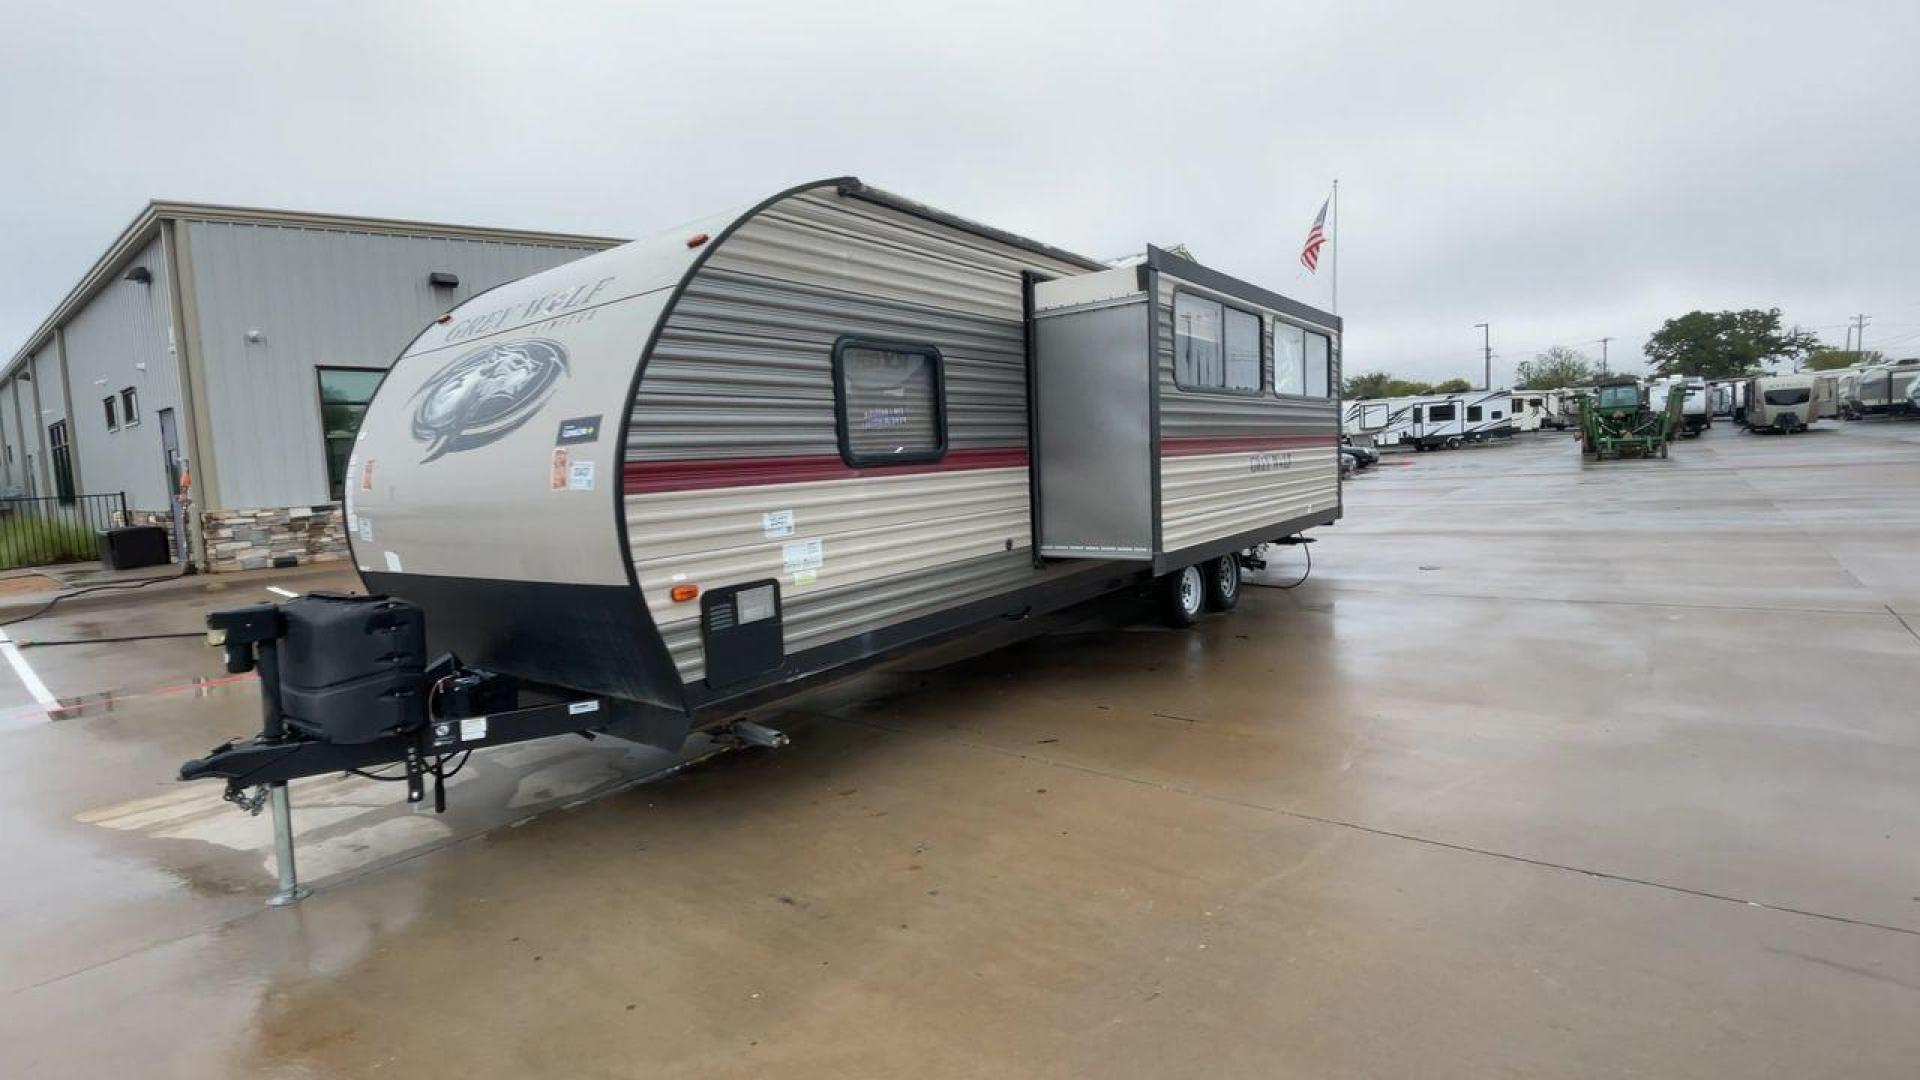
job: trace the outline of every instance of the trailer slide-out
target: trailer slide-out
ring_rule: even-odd
[[[996,630],[1110,591],[1151,586],[1176,624],[1237,600],[1240,570],[1261,548],[1339,519],[1339,318],[1160,249],[1121,269],[951,216],[845,178],[796,187],[751,207],[596,254],[475,296],[422,331],[394,364],[367,409],[347,470],[345,513],[354,561],[368,590],[396,605],[356,615],[319,604],[227,613],[213,625],[235,667],[262,666],[264,733],[184,765],[183,777],[223,778],[238,801],[249,786],[384,762],[404,763],[414,800],[458,751],[564,731],[600,732],[670,749],[703,728],[765,735],[738,717],[818,682],[961,635]],[[345,710],[335,698],[380,672],[380,707]],[[420,623],[421,647],[362,648]]]

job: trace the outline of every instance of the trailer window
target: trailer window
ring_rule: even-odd
[[[1426,418],[1428,422],[1445,421],[1452,421],[1455,417],[1455,405],[1451,403],[1428,406],[1426,410]]]
[[[1329,396],[1331,381],[1331,353],[1329,337],[1308,331],[1305,335],[1305,395],[1312,397],[1324,398]]]
[[[1305,333],[1301,328],[1277,321],[1274,325],[1274,389],[1276,394],[1298,396],[1305,393]]]
[[[1246,392],[1259,392],[1262,383],[1261,344],[1261,329],[1259,316],[1233,308],[1224,308],[1225,372],[1225,389]]]
[[[1466,419],[1469,421],[1482,421],[1482,406],[1474,405],[1467,407],[1467,414]]]
[[[1763,396],[1767,405],[1774,406],[1781,406],[1803,404],[1809,400],[1810,394],[1807,388],[1766,389]]]
[[[835,343],[833,359],[837,427],[842,458],[849,466],[860,467],[932,461],[944,456],[947,444],[941,353],[931,345],[886,343],[843,338]]]
[[[1182,388],[1218,388],[1224,385],[1224,368],[1221,345],[1222,305],[1184,292],[1175,292],[1174,308],[1175,382]]]
[[[338,500],[344,497],[346,469],[359,425],[374,392],[384,376],[384,371],[376,369],[318,368],[321,420],[330,498]]]

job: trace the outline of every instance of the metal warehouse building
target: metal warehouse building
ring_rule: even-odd
[[[205,568],[229,570],[345,557],[344,531],[338,508],[348,446],[362,410],[385,369],[424,325],[475,293],[619,243],[617,239],[156,201],[148,205],[0,371],[0,487],[6,495],[72,502],[87,495],[124,492],[130,521],[168,525],[182,550]]]

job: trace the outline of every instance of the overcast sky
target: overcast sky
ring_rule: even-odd
[[[842,174],[1014,231],[1102,258],[1181,241],[1213,267],[1325,307],[1329,267],[1310,277],[1297,262],[1301,240],[1333,177],[1341,178],[1340,313],[1348,320],[1347,369],[1429,378],[1478,374],[1481,321],[1493,323],[1496,383],[1537,350],[1560,343],[1638,363],[1641,340],[1666,317],[1692,308],[1771,307],[1838,344],[1852,314],[1870,313],[1867,346],[1920,353],[1920,3],[1885,3],[1144,4],[944,3],[453,4],[360,3],[185,5],[13,0],[0,45],[0,357],[11,354],[150,197],[633,236],[758,198],[795,182]]]

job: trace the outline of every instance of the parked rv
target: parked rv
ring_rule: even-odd
[[[1912,386],[1920,379],[1920,357],[1910,357],[1859,368],[1854,380],[1840,387],[1840,414],[1849,420],[1869,415],[1906,412]]]
[[[1462,424],[1465,438],[1471,443],[1512,436],[1517,429],[1513,414],[1512,396],[1508,390],[1480,392],[1466,397]]]
[[[1396,427],[1395,432],[1401,445],[1410,445],[1417,451],[1460,448],[1466,442],[1466,401],[1458,395],[1437,395],[1412,399],[1401,422]]]
[[[1747,383],[1746,427],[1750,431],[1773,431],[1788,434],[1806,429],[1811,421],[1816,418],[1816,379],[1811,373],[1753,377]]]
[[[730,725],[750,742],[769,735],[733,721],[745,710],[874,663],[965,635],[1037,625],[1031,618],[1114,590],[1150,589],[1174,625],[1236,606],[1243,568],[1263,546],[1340,518],[1338,317],[1156,247],[1139,264],[1115,268],[841,178],[796,187],[749,207],[593,255],[474,296],[425,328],[394,364],[367,407],[347,472],[345,513],[353,560],[367,589],[416,610],[432,653],[458,657],[436,675],[437,707],[417,685],[375,724],[338,716],[224,747],[181,772],[241,785],[403,761],[416,799],[421,770],[462,749],[579,729],[676,749],[693,730]],[[251,656],[284,622],[248,620],[240,608],[226,644]],[[358,677],[364,634],[331,660],[330,677]]]

